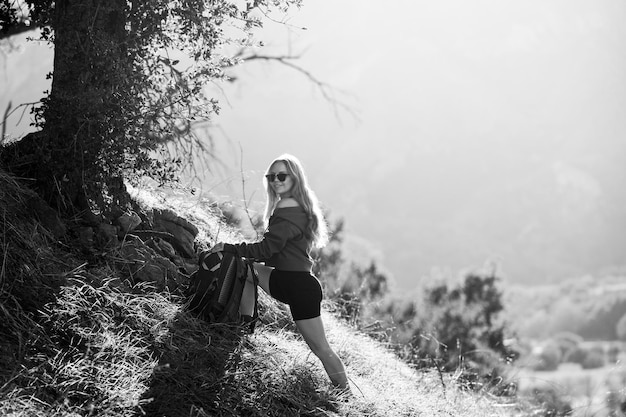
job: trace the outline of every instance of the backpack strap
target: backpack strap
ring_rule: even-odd
[[[259,291],[258,293],[259,280],[257,272],[254,267],[254,261],[246,258],[246,264],[250,271],[253,279],[254,287],[254,291],[255,297],[253,314],[249,323],[250,327],[250,333],[254,332],[255,327],[259,316],[258,311],[258,297]]]

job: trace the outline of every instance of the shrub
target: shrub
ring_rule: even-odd
[[[342,317],[352,324],[374,337],[390,342],[399,356],[415,367],[437,367],[439,371],[461,371],[465,374],[459,380],[463,386],[474,388],[496,385],[507,388],[500,376],[502,366],[518,357],[518,353],[506,342],[507,330],[500,314],[503,310],[502,295],[498,283],[499,278],[493,274],[471,273],[464,276],[462,281],[453,286],[442,283],[421,287],[411,294],[390,294],[390,279],[374,261],[365,267],[357,265],[344,257],[342,242],[343,222],[339,221],[334,226],[330,244],[316,255],[317,260],[314,273],[325,277],[325,291],[330,299],[335,302]]]
[[[549,417],[572,416],[573,409],[569,402],[560,397],[554,388],[544,388],[542,389],[535,389],[533,393],[533,402],[534,402],[541,407],[541,416]]]
[[[582,337],[574,333],[570,332],[563,332],[558,334],[553,338],[554,342],[559,348],[564,362],[566,361],[571,352],[572,352],[578,348],[583,339]]]
[[[538,363],[534,367],[535,370],[542,371],[551,371],[557,369],[561,361],[561,352],[558,345],[556,343],[550,342],[544,346],[541,352],[538,356]]]
[[[621,352],[620,346],[616,345],[617,344],[612,344],[608,350],[608,361],[612,364],[616,364],[619,360],[619,356]]]
[[[568,355],[564,358],[564,362],[568,362],[580,364],[582,366],[587,356],[588,351],[586,349],[579,347],[577,347],[568,353]]]
[[[599,348],[594,348],[589,350],[582,364],[583,369],[593,369],[603,367],[605,363],[604,352]]]

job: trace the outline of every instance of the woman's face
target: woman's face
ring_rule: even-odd
[[[266,176],[270,186],[274,191],[278,195],[282,198],[289,197],[291,196],[291,191],[294,184],[294,180],[290,174],[285,163],[284,162],[278,161],[271,166],[267,175]],[[279,180],[283,178],[283,182]]]

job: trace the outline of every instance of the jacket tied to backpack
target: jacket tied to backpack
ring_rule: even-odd
[[[229,251],[215,252],[204,251],[199,256],[199,269],[191,274],[186,300],[185,308],[193,314],[211,323],[223,323],[237,325],[248,323],[252,333],[258,318],[258,277],[251,261]],[[254,283],[254,308],[252,316],[243,316],[239,311],[242,295],[249,275]]]

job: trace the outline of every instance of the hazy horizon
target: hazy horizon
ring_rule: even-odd
[[[312,184],[333,215],[344,218],[361,251],[377,257],[393,274],[402,290],[411,288],[423,276],[438,268],[455,272],[496,262],[504,277],[516,282],[539,283],[590,274],[626,264],[626,217],[624,183],[626,176],[626,69],[626,30],[621,23],[626,15],[626,6],[616,1],[589,2],[494,1],[467,4],[461,1],[396,3],[401,7],[382,10],[374,5],[352,2],[308,4],[272,36],[261,34],[271,53],[287,52],[302,53],[301,65],[321,80],[336,87],[337,97],[359,113],[359,121],[340,109],[338,119],[332,107],[303,75],[279,65],[249,63],[236,73],[239,81],[224,91],[227,99],[218,122],[223,152],[233,160],[231,197],[240,198],[239,160],[242,156],[245,170],[260,172],[282,151],[300,156],[311,175]],[[252,177],[248,187],[261,184]]]

